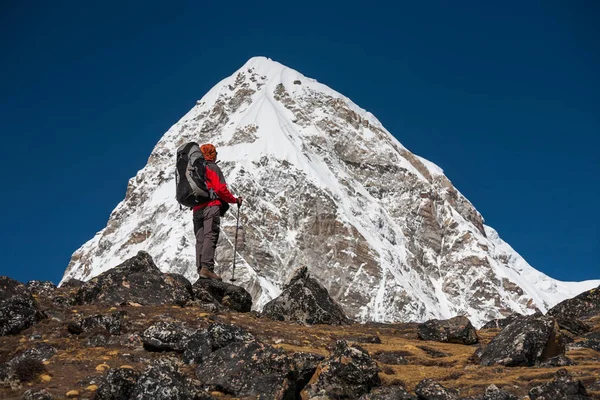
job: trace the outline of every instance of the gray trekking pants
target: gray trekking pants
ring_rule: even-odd
[[[196,265],[199,272],[203,266],[214,272],[214,257],[220,230],[220,207],[216,206],[210,206],[193,212],[193,219],[194,231],[196,239]]]

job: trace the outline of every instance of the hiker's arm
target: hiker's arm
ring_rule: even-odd
[[[213,189],[220,199],[228,203],[237,203],[237,199],[229,190],[226,183],[221,171],[217,166],[217,170],[213,172],[214,176],[210,176]]]

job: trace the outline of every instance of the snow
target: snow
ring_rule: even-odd
[[[482,233],[462,208],[473,206],[455,189],[459,204],[444,200],[434,202],[434,224],[456,224],[453,235],[443,236],[442,247],[452,249],[466,233],[473,239],[467,246],[441,255],[424,238],[405,235],[424,226],[420,210],[431,202],[418,196],[422,192],[437,192],[439,199],[447,199],[449,189],[430,182],[421,172],[423,165],[432,177],[444,176],[443,170],[424,158],[414,155],[413,161],[404,156],[409,152],[374,116],[334,90],[283,65],[264,57],[254,57],[232,75],[217,84],[160,139],[147,165],[130,181],[128,197],[115,208],[108,226],[76,251],[62,281],[74,278],[87,280],[113,267],[142,250],[150,252],[161,270],[181,273],[193,282],[196,278],[191,220],[189,212],[182,212],[174,199],[173,158],[178,145],[201,136],[204,121],[219,121],[216,104],[225,109],[226,122],[217,126],[209,140],[218,144],[219,158],[223,164],[234,165],[226,177],[232,188],[244,184],[260,189],[260,181],[268,178],[274,187],[278,185],[274,172],[262,166],[265,162],[288,163],[290,173],[312,184],[318,194],[336,201],[338,223],[356,230],[357,234],[346,239],[352,242],[362,240],[379,267],[376,276],[353,247],[339,251],[346,263],[356,263],[355,271],[349,277],[343,263],[336,259],[316,272],[322,278],[348,286],[341,291],[341,302],[355,294],[367,299],[355,316],[360,319],[391,322],[400,319],[448,318],[458,314],[467,315],[476,326],[501,313],[493,301],[482,296],[478,303],[473,301],[481,281],[498,281],[486,295],[500,296],[501,308],[526,313],[534,312],[526,305],[530,299],[543,311],[563,300],[600,284],[600,280],[580,282],[559,282],[534,269],[489,226]],[[296,261],[310,258],[310,249],[299,249],[297,244],[305,233],[300,230],[307,218],[302,215],[292,225],[279,232],[269,232],[269,225],[249,227],[274,234],[253,244],[276,259],[275,265],[257,265],[251,252],[259,249],[243,250],[237,257],[236,278],[249,288],[258,287],[253,305],[259,309],[279,294]],[[375,170],[364,178],[357,177],[336,149],[341,144],[352,145],[344,156],[361,162],[362,155],[371,152],[384,156],[410,179],[389,183]],[[275,196],[252,198],[253,207],[281,219],[286,218],[275,203],[295,194],[283,185]],[[239,80],[251,95],[232,111],[227,110]],[[458,269],[469,258],[485,259],[494,279],[486,275],[488,269],[473,269],[465,273]],[[347,113],[353,112],[361,123],[337,115],[328,105],[333,99],[342,103]],[[257,127],[252,141],[232,142],[236,131],[249,126]],[[223,219],[223,241],[232,245],[232,239],[224,230],[235,225],[235,217],[231,214]],[[337,134],[326,131],[315,122],[326,119],[340,128]],[[274,93],[281,84],[289,96],[287,105],[277,100]],[[389,200],[372,193],[373,185],[393,191]],[[520,297],[504,287],[503,279],[521,288],[524,294]],[[334,136],[348,134],[346,142]],[[413,247],[423,254],[418,261]],[[448,292],[453,285],[459,295]],[[310,123],[297,122],[298,116]],[[320,147],[310,146],[314,140]],[[412,165],[416,159],[422,166]]]

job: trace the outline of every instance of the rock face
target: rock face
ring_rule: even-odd
[[[418,326],[418,335],[421,340],[429,340],[448,343],[453,343],[470,345],[478,342],[477,334],[475,329],[472,325],[468,318],[459,316],[446,320],[430,320]]]
[[[175,274],[163,274],[156,266],[148,253],[140,251],[137,255],[118,266],[98,276],[82,285],[76,295],[77,304],[91,304],[116,305],[129,303],[137,303],[143,305],[153,305],[172,304],[183,305],[192,299],[192,286],[183,276]]]
[[[566,369],[558,370],[553,381],[544,384],[533,388],[529,392],[529,398],[532,400],[577,400],[592,399],[587,394],[587,392],[581,381],[573,379]]]
[[[194,331],[180,324],[161,321],[147,328],[141,335],[141,339],[146,349],[152,351],[168,351],[183,352],[186,348],[191,336],[193,335]]]
[[[190,140],[218,146],[220,164],[232,192],[255,200],[243,207],[241,221],[246,237],[240,244],[236,274],[239,284],[251,294],[257,311],[279,295],[293,269],[305,264],[350,318],[382,322],[445,319],[464,314],[477,327],[510,311],[529,315],[538,308],[544,312],[556,303],[600,284],[558,282],[535,270],[489,227],[484,225],[482,216],[435,164],[410,152],[388,130],[372,115],[341,94],[270,59],[256,57],[218,84],[160,139],[150,155],[146,166],[129,181],[126,196],[111,214],[106,227],[74,253],[62,281],[73,278],[89,280],[135,255],[140,250],[149,250],[159,267],[183,275],[193,283],[197,278],[191,213],[181,212],[173,196],[174,176],[171,172],[178,146]],[[235,227],[235,215],[230,211],[222,220],[222,234],[218,245],[216,271],[226,280],[230,279]]]
[[[320,363],[315,374],[302,393],[302,399],[309,399],[328,398],[323,396],[329,396],[329,398],[358,398],[367,393],[374,387],[380,384],[379,371],[377,364],[366,351],[357,345],[350,345],[345,341],[341,340],[336,343],[330,356]]]
[[[255,340],[244,342],[235,342],[208,355],[196,370],[196,375],[200,382],[212,388],[219,388],[224,392],[233,394],[237,397],[252,396],[262,396],[260,398],[292,400],[296,398],[296,376],[294,372],[294,365],[284,350],[275,348]]]
[[[241,312],[247,312],[251,311],[252,305],[252,297],[246,290],[238,286],[226,283],[207,279],[198,279],[192,286],[194,297],[198,303],[205,307],[216,310],[227,309],[232,311]]]
[[[483,325],[481,329],[485,329],[504,328],[514,321],[515,320],[523,316],[522,314],[517,313],[513,313],[508,316],[509,317],[504,318],[494,319],[488,322],[484,325]]]
[[[565,300],[558,304],[548,311],[548,314],[556,318],[560,327],[578,335],[584,334],[590,331],[591,327],[582,320],[600,315],[600,287],[592,289],[582,293],[573,298]]]
[[[330,297],[328,291],[316,280],[310,277],[306,267],[300,267],[294,274],[289,283],[284,286],[282,294],[278,297],[265,305],[263,315],[274,320],[287,321],[294,321],[309,324],[329,324],[333,325],[346,324],[350,322],[344,313],[343,309]]]
[[[479,355],[481,365],[531,366],[559,355],[564,354],[565,347],[555,319],[547,316],[531,316],[520,318],[510,324],[497,335]]]
[[[140,375],[140,373],[130,368],[118,368],[116,369],[110,369],[102,383],[99,385],[95,395],[95,400],[122,400],[131,399],[134,391],[137,380]]]
[[[29,327],[44,317],[38,310],[35,300],[25,286],[19,282],[10,278],[2,276],[0,279],[0,335],[16,334]]]
[[[185,346],[183,357],[184,362],[189,363],[201,363],[206,356],[215,351],[237,342],[246,342],[255,339],[252,335],[240,328],[233,325],[216,323],[203,330],[196,332],[190,336]]]

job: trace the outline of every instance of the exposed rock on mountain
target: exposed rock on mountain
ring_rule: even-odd
[[[326,289],[316,280],[310,277],[306,267],[300,267],[294,274],[288,283],[284,286],[282,294],[278,297],[265,305],[263,315],[274,320],[302,322],[308,324],[348,324],[349,320],[344,313],[343,309],[330,297]]]
[[[579,400],[592,399],[587,394],[587,392],[581,381],[573,379],[566,369],[558,370],[553,381],[544,384],[533,388],[529,391],[529,398],[532,400]]]
[[[419,325],[418,330],[419,339],[430,340],[449,343],[456,343],[469,345],[477,343],[478,339],[476,331],[467,317],[455,317],[448,320],[431,320]]]
[[[225,309],[240,312],[247,312],[251,311],[252,303],[252,297],[246,290],[238,286],[218,281],[207,279],[198,279],[192,286],[193,293],[195,300],[202,306],[211,308],[216,311]]]
[[[585,320],[600,315],[600,287],[595,288],[582,293],[573,298],[565,300],[558,304],[548,311],[548,314],[556,318],[561,328],[576,334],[583,334],[591,330],[590,325],[585,322]]]
[[[431,379],[425,379],[419,383],[416,389],[416,393],[419,397],[419,399],[426,400],[458,400],[458,395],[449,390],[442,385],[435,381]]]
[[[518,366],[531,366],[564,353],[565,347],[555,318],[544,316],[530,316],[517,319],[502,330],[479,354],[481,365],[504,365],[509,367]]]
[[[16,334],[32,325],[44,316],[39,312],[35,301],[28,289],[21,283],[5,276],[0,276],[0,335]]]
[[[117,305],[125,303],[134,303],[142,305],[176,304],[183,305],[192,299],[192,285],[183,276],[175,274],[164,274],[157,268],[149,254],[145,252],[139,252],[138,254],[115,268],[103,273],[82,285],[76,295],[77,304],[92,304]]]
[[[481,329],[488,329],[501,328],[501,329],[507,326],[515,320],[523,316],[523,315],[518,313],[515,313],[511,314],[505,318],[494,319],[488,322],[484,325],[483,325]]]
[[[300,265],[307,265],[311,276],[320,282],[350,318],[383,322],[445,319],[465,314],[475,326],[517,312],[529,315],[538,309],[544,312],[559,302],[600,284],[595,282],[570,283],[557,281],[533,269],[485,223],[482,216],[435,164],[410,152],[371,114],[354,104],[351,100],[312,79],[269,59],[256,57],[214,87],[162,137],[150,155],[147,165],[130,180],[124,199],[111,214],[107,226],[74,253],[63,278],[88,280],[131,258],[140,250],[150,250],[160,270],[183,275],[192,282],[197,278],[191,213],[180,209],[174,198],[174,161],[177,147],[189,140],[217,145],[222,169],[233,192],[247,198],[242,210],[243,242],[238,248],[236,279],[252,296],[256,310],[280,295],[289,274]],[[228,280],[231,276],[235,219],[232,212],[223,219],[215,271]]]

